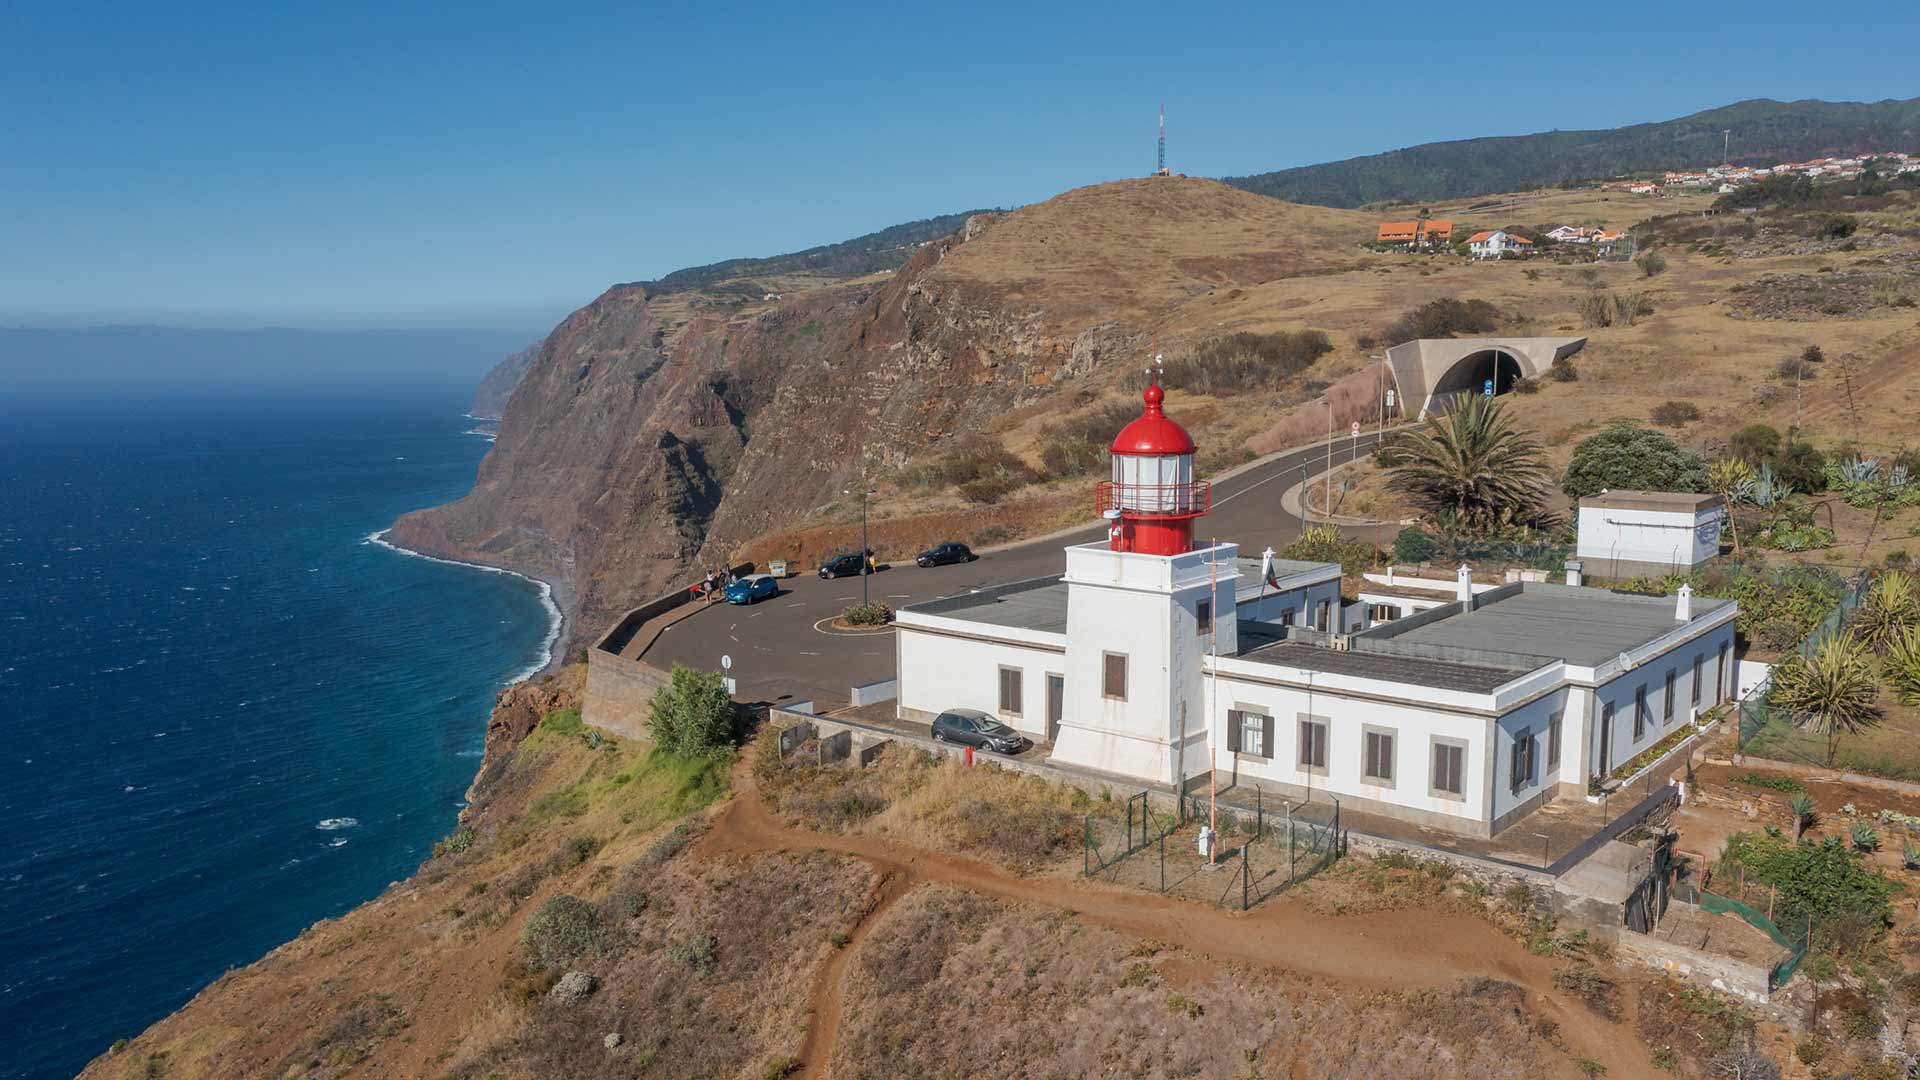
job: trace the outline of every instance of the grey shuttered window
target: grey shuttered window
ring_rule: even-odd
[[[1127,700],[1127,657],[1121,654],[1107,653],[1103,657],[1103,696],[1110,699]]]
[[[1017,668],[1001,667],[999,671],[999,706],[1002,713],[1018,716],[1023,713],[1022,703],[1023,671]]]

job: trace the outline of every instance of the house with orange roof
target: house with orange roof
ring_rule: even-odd
[[[1447,220],[1419,219],[1407,221],[1386,222],[1379,225],[1376,240],[1378,244],[1399,246],[1404,250],[1424,249],[1446,245],[1452,243],[1453,223]]]

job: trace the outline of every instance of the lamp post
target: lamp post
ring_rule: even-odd
[[[1328,432],[1326,457],[1324,506],[1330,524],[1332,519],[1331,481],[1334,434],[1334,409],[1330,394],[1321,400],[1327,406]]]
[[[858,493],[861,499],[862,528],[861,537],[862,549],[860,554],[862,583],[862,605],[866,606],[870,603],[869,590],[869,581],[873,563],[868,536],[868,498],[877,492],[863,487]],[[852,488],[843,489],[843,494],[855,494]]]

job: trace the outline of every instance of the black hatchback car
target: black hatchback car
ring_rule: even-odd
[[[916,564],[922,568],[949,564],[970,562],[977,558],[966,544],[955,542],[946,542],[934,546],[916,556]]]
[[[1007,754],[1015,754],[1028,746],[1029,742],[1014,729],[981,710],[958,708],[945,711],[938,715],[932,723],[932,736],[936,741],[956,743]]]
[[[818,571],[820,578],[827,579],[860,575],[863,571],[867,572],[867,558],[860,553],[846,553],[834,557],[821,565]]]

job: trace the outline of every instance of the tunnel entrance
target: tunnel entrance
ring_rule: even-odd
[[[1430,410],[1444,410],[1459,396],[1485,394],[1490,383],[1493,396],[1507,394],[1524,375],[1517,359],[1504,350],[1488,349],[1469,354],[1453,365],[1432,388]]]

